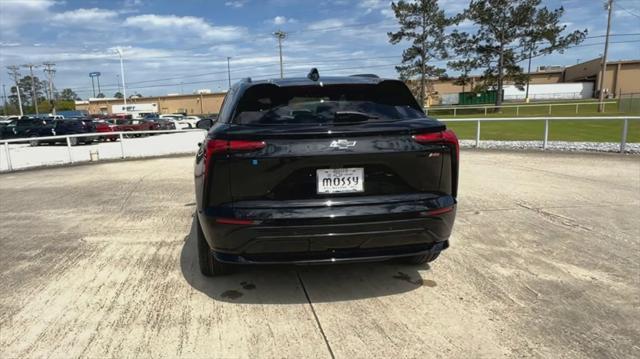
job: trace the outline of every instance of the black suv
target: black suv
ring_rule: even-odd
[[[71,135],[89,133],[97,133],[95,125],[91,120],[85,119],[74,119],[72,120],[66,119],[64,120],[55,120],[51,125],[31,131],[28,137],[39,137],[52,136]],[[69,140],[71,146],[75,145],[81,142],[87,144],[91,143],[97,139],[97,137],[70,137]],[[58,142],[66,143],[66,138],[57,138],[59,139],[37,140],[30,140],[29,142],[33,147],[43,143],[47,143],[52,144]]]
[[[24,138],[29,137],[40,129],[51,125],[53,121],[41,118],[29,117],[23,116],[22,118],[13,120],[0,128],[0,138],[5,139]]]
[[[459,150],[457,138],[443,123],[427,117],[403,82],[362,75],[347,77],[319,78],[312,72],[308,78],[257,81],[245,80],[233,86],[226,95],[217,121],[201,121],[200,127],[211,126],[196,156],[195,167],[195,192],[197,204],[196,228],[200,269],[205,276],[229,272],[233,267],[229,264],[256,264],[287,263],[300,264],[382,260],[398,258],[415,265],[432,261],[447,247],[456,212]]]

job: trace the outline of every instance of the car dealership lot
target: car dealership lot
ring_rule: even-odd
[[[338,357],[550,357],[640,357],[640,220],[640,160],[637,156],[476,151],[462,151],[458,216],[449,249],[430,266],[415,267],[392,263],[298,267],[248,267],[231,276],[208,279],[199,275],[192,226],[193,200],[192,157],[145,160],[0,174],[0,357],[52,356],[57,357],[151,356],[158,357]]]

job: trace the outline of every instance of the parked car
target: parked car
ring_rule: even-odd
[[[30,137],[33,132],[41,128],[51,125],[52,121],[45,119],[41,118],[29,117],[24,116],[19,119],[14,119],[2,126],[0,126],[0,138],[4,139],[8,139],[23,138]]]
[[[115,131],[151,131],[156,130],[160,127],[156,122],[152,121],[145,120],[127,119],[112,119],[111,121],[115,126],[113,127]],[[135,134],[136,137],[142,136],[142,134]]]
[[[97,133],[107,133],[116,132],[115,127],[115,126],[103,120],[98,120],[100,121],[93,121],[95,128]],[[109,135],[103,136],[96,138],[100,141],[117,141],[119,137],[117,134],[113,134],[115,135]]]
[[[178,114],[171,114],[169,115],[160,115],[161,120],[162,119],[171,121],[175,124],[175,128],[180,130],[187,129],[196,128],[197,120],[194,121],[193,117],[197,116],[190,116],[191,118],[189,119],[185,116]]]
[[[75,120],[67,119],[65,120],[56,120],[50,125],[45,126],[32,131],[29,135],[30,138],[38,137],[72,135],[78,134],[93,133],[97,132],[95,126],[91,120]],[[94,136],[88,136],[86,137],[69,137],[69,143],[73,146],[82,143],[89,144],[95,141],[98,138]],[[29,142],[31,146],[37,146],[44,143],[51,144],[68,142],[63,136],[62,138],[43,140],[39,140],[31,139]]]
[[[457,200],[459,148],[456,136],[445,124],[425,115],[410,91],[402,81],[359,76],[318,78],[312,72],[308,78],[261,81],[246,80],[233,86],[226,95],[217,122],[200,123],[211,126],[196,155],[194,173],[197,211],[194,217],[200,270],[205,277],[233,271],[233,264],[257,264],[276,263],[309,264],[399,259],[411,264],[431,262],[447,247],[455,217]]]
[[[182,121],[186,122],[189,126],[190,129],[196,128],[196,123],[202,119],[198,116],[185,116]]]
[[[155,122],[157,125],[157,129],[160,130],[175,130],[176,128],[175,124],[174,122],[167,119],[161,118],[156,114],[152,115],[145,116],[144,120],[151,121]]]

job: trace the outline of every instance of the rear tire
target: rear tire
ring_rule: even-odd
[[[37,140],[30,140],[29,142],[30,146],[35,147],[39,146],[40,142]],[[38,137],[34,135],[35,136],[29,136],[32,137]]]
[[[204,236],[204,234],[201,228],[197,214],[195,214],[196,233],[199,267],[202,274],[207,277],[222,275],[231,273],[233,268],[228,264],[222,263],[216,260],[212,254],[211,249]]]
[[[419,265],[428,263],[434,261],[440,254],[440,252],[435,252],[433,253],[429,253],[421,255],[413,256],[402,258],[402,261],[407,264],[414,265]]]

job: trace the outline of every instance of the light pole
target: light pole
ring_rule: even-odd
[[[116,50],[120,58],[121,77],[122,81],[123,93],[124,105],[124,109],[126,113],[127,111],[127,102],[126,89],[126,85],[124,73],[123,57],[123,53],[122,49],[118,47]]]
[[[282,80],[283,76],[283,67],[282,46],[282,41],[286,38],[287,34],[286,32],[279,30],[273,33],[273,35],[278,39],[279,47],[280,68],[280,77]]]
[[[228,73],[228,86],[230,90],[231,85],[230,68],[230,61],[231,57],[227,57]]]

